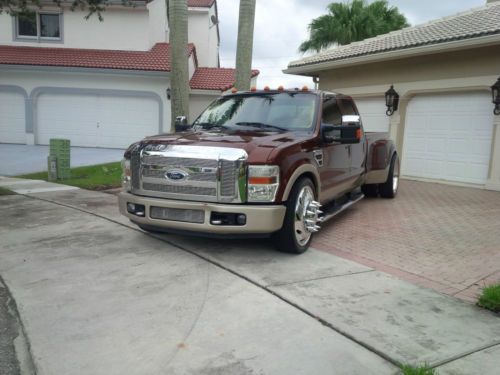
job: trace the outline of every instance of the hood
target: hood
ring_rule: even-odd
[[[273,150],[295,144],[304,140],[305,136],[299,136],[293,132],[280,133],[260,131],[232,131],[228,133],[216,131],[204,131],[192,132],[193,131],[174,134],[163,134],[146,138],[141,143],[142,145],[155,144],[173,144],[180,145],[221,147],[236,148],[245,150],[249,156],[248,161],[251,163],[264,163],[268,162],[268,158]]]

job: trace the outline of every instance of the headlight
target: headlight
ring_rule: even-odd
[[[279,177],[280,171],[278,166],[271,166],[265,165],[261,166],[248,166],[248,202],[274,202],[279,185]]]
[[[122,186],[125,191],[130,191],[131,189],[131,170],[130,159],[123,159],[121,164],[122,166]]]

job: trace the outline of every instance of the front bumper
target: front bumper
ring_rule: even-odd
[[[282,226],[286,210],[285,205],[264,205],[260,206],[244,205],[232,205],[202,202],[196,202],[144,197],[123,192],[118,195],[120,213],[135,222],[146,226],[155,227],[180,231],[188,231],[200,233],[217,234],[268,234],[278,231]],[[151,218],[150,213],[150,207],[155,207],[191,210],[204,210],[204,223],[198,223],[184,222]],[[246,215],[246,225],[214,225],[210,223],[210,219],[212,212],[221,213],[234,213]],[[145,206],[145,213],[144,217],[137,216],[127,211],[127,203],[139,204]]]

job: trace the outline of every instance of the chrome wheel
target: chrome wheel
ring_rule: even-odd
[[[313,233],[317,232],[320,228],[317,224],[319,220],[318,216],[322,213],[319,209],[320,208],[320,204],[314,200],[314,194],[313,189],[309,186],[303,186],[298,195],[295,207],[294,224],[294,231],[296,240],[299,245],[303,246],[308,243]]]

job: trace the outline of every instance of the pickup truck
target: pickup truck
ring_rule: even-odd
[[[365,133],[355,102],[351,97],[329,92],[305,89],[255,90],[226,94],[216,100],[189,126],[183,116],[176,119],[177,133],[149,137],[130,146],[125,153],[123,163],[123,190],[119,195],[120,212],[145,231],[232,237],[269,236],[279,250],[294,253],[302,253],[309,248],[314,233],[320,229],[320,224],[330,219],[365,196],[395,198],[398,188],[400,162],[395,146],[385,133]]]

